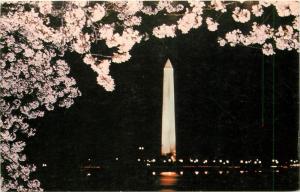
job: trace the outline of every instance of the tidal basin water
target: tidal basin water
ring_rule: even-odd
[[[81,171],[80,174],[71,178],[53,176],[49,176],[47,180],[43,181],[45,190],[93,191],[122,191],[126,190],[139,191],[155,190],[156,191],[181,191],[204,190],[289,190],[287,191],[299,189],[299,168],[277,169],[251,170],[216,170],[212,169],[208,170],[198,170],[194,169],[190,170],[162,171],[125,169],[97,170],[99,169]]]

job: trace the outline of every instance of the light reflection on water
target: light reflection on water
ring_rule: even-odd
[[[270,190],[274,189],[286,191],[286,190],[291,191],[299,189],[299,169],[254,169],[232,169],[228,170],[215,168],[207,169],[202,169],[186,169],[166,171],[150,169],[146,172],[127,172],[125,171],[121,173],[115,170],[113,171],[98,171],[86,170],[89,172],[83,172],[82,177],[74,177],[74,179],[64,180],[59,185],[57,184],[60,178],[52,178],[52,182],[47,188],[47,190],[56,191],[117,191],[121,190],[140,191],[160,191],[165,192],[205,190],[206,191],[220,191],[224,190],[235,191],[239,190],[243,191],[264,190]],[[90,172],[90,176],[86,174]]]
[[[170,189],[161,189],[160,192],[176,192],[176,190]]]
[[[162,192],[175,192],[175,190],[170,188],[170,187],[175,186],[176,186],[178,179],[178,174],[175,172],[161,172],[160,175],[160,185],[163,189],[159,190]]]

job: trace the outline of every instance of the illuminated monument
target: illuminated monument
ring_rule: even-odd
[[[163,99],[162,120],[162,139],[161,154],[163,155],[167,155],[172,157],[173,161],[175,161],[176,155],[176,145],[175,124],[175,115],[174,94],[174,86],[173,69],[172,65],[169,59],[168,59],[166,63],[164,68],[163,87]]]

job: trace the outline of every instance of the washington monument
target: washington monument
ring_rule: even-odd
[[[163,98],[162,119],[162,138],[161,154],[171,156],[174,161],[176,157],[176,145],[175,124],[175,114],[174,93],[174,86],[173,69],[172,65],[169,59],[168,59],[166,63],[164,68],[163,81]]]

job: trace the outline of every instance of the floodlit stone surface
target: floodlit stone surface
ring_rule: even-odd
[[[162,124],[162,147],[161,151],[163,156],[164,155],[170,154],[173,156],[177,155],[176,154],[176,145],[175,124],[175,116],[174,95],[174,86],[173,69],[172,65],[169,59],[168,59],[165,65],[164,69],[163,90],[163,103]]]

